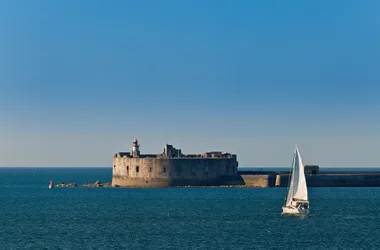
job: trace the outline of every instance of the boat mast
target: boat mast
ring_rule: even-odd
[[[295,157],[295,155],[296,151],[293,156],[292,163],[290,170],[288,181],[287,191],[284,201],[284,206],[286,206],[288,194],[289,194],[289,190],[291,182],[291,179],[293,174],[293,170],[295,163],[294,165],[295,161],[294,163]]]

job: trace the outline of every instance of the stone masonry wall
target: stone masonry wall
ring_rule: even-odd
[[[237,161],[233,158],[198,158],[192,159],[183,157],[175,158],[156,158],[150,157],[144,158],[116,157],[114,159],[112,184],[127,187],[157,187],[178,186],[193,185],[197,186],[202,185],[223,185],[228,180],[232,179],[237,176]]]
[[[373,186],[376,187],[380,186],[380,173],[376,174],[347,174],[341,173],[343,174],[328,174],[310,175],[306,175],[306,182],[308,187],[369,187]],[[289,174],[284,174],[282,175],[277,175],[275,187],[287,187],[289,182]]]
[[[272,174],[258,174],[252,175],[246,174],[242,174],[241,177],[245,186],[250,187],[273,187],[275,186],[276,176]]]

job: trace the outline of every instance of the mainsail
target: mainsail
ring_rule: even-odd
[[[289,206],[293,200],[294,199],[298,200],[307,201],[308,199],[306,180],[304,172],[304,168],[301,157],[298,150],[297,145],[295,151],[293,158],[292,169],[291,178],[290,182],[288,195],[286,201],[286,206]]]

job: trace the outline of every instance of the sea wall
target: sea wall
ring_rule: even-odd
[[[308,187],[380,187],[380,172],[345,172],[322,172],[318,174],[312,174],[306,175],[306,181]],[[244,186],[251,187],[287,187],[290,179],[289,173],[285,173],[252,171],[239,171],[239,175],[242,182]]]
[[[114,157],[113,173],[112,184],[124,187],[158,187],[181,186],[208,186],[225,185],[235,181],[237,177],[237,162],[236,158],[188,158],[184,157],[172,158],[160,158],[148,157],[144,158]]]
[[[242,185],[244,185],[248,187],[264,187],[262,188],[269,187],[273,187],[275,186],[276,178],[276,174],[274,173],[263,173],[257,172],[257,173],[246,171],[248,172],[239,172],[240,177]]]
[[[340,173],[328,174],[306,175],[306,181],[308,187],[380,187],[380,173],[345,173]],[[280,174],[282,175],[277,175],[275,185],[277,187],[287,187],[289,180],[289,174]]]

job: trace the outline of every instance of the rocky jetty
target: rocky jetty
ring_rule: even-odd
[[[58,184],[57,183],[56,187],[76,187],[79,186],[75,183],[68,183],[62,182]]]
[[[100,183],[102,182],[98,180],[94,183],[87,183],[82,185],[85,187],[110,187],[113,185],[110,183]]]
[[[56,185],[56,187],[118,187],[117,185],[113,185],[110,183],[102,183],[102,182],[98,180],[94,183],[88,183],[77,185],[79,184],[72,182],[74,183],[68,183],[62,182]]]

